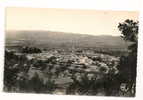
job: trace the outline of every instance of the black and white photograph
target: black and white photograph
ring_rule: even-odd
[[[139,21],[139,11],[120,11],[108,10],[82,9],[48,8],[41,8],[19,7],[5,7],[5,39],[4,70],[3,91],[7,93],[24,93],[45,94],[68,95],[74,95],[81,96],[79,95],[90,96],[100,96],[125,97],[135,97],[136,95],[137,60],[138,39]]]

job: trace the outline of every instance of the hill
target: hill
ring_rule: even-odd
[[[97,36],[81,34],[69,33],[60,32],[46,31],[7,31],[6,34],[6,46],[17,46],[15,45],[24,46],[22,45],[30,46],[45,47],[57,47],[68,48],[72,47],[87,48],[104,48],[121,49],[126,49],[127,45],[128,44],[124,42],[120,36],[113,36],[103,35]]]

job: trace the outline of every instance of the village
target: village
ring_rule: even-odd
[[[16,75],[16,80],[24,81],[25,80],[30,80],[37,75],[43,82],[43,84],[47,84],[47,83],[49,80],[53,82],[56,86],[55,90],[53,92],[54,94],[57,90],[57,94],[66,94],[67,89],[70,85],[70,84],[74,83],[74,78],[79,81],[81,81],[81,77],[84,75],[87,75],[87,77],[90,81],[92,78],[96,78],[96,81],[98,78],[98,80],[103,78],[109,74],[111,73],[114,75],[118,74],[118,71],[117,66],[119,62],[119,57],[117,57],[105,54],[97,53],[86,51],[78,52],[74,51],[70,52],[62,52],[62,49],[59,53],[59,50],[52,50],[50,51],[44,51],[40,53],[16,53],[18,52],[13,53],[13,56],[20,57],[21,59],[21,61],[18,57],[18,62],[15,57],[15,61],[11,66],[14,70],[15,68],[19,69],[19,70]],[[15,88],[19,89],[16,91],[21,91],[20,88],[20,82]],[[11,53],[10,49],[9,51],[7,50],[8,53]],[[101,94],[104,95],[106,94]]]

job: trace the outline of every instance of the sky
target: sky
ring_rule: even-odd
[[[120,35],[120,33],[117,27],[119,22],[122,22],[127,19],[131,19],[137,21],[139,13],[134,11],[111,11],[87,10],[75,9],[47,8],[31,8],[13,7],[9,7],[7,8],[6,9],[6,30],[35,30],[52,31],[56,31],[63,32],[83,34],[96,35],[111,35],[116,36]]]

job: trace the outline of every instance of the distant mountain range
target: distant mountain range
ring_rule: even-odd
[[[88,35],[82,34],[68,33],[62,32],[44,31],[7,31],[6,34],[6,46],[11,46],[16,45],[25,46],[23,45],[30,46],[47,47],[66,47],[66,48],[74,47],[89,48],[87,47],[96,48],[105,48],[122,49],[126,49],[128,44],[119,36],[99,35],[101,36]]]

